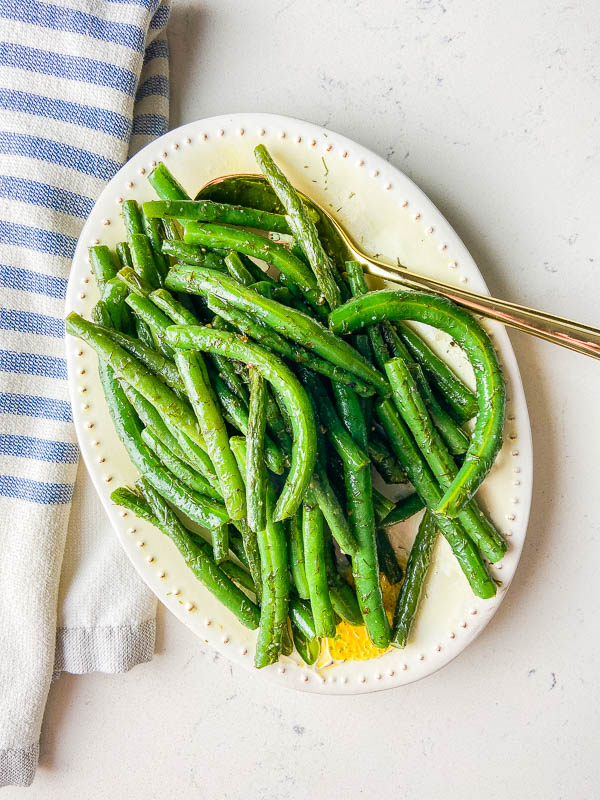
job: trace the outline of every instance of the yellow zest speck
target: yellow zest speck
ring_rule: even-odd
[[[375,647],[371,642],[364,626],[355,627],[342,620],[337,626],[335,638],[325,640],[324,645],[332,659],[336,661],[343,660],[365,660],[375,658],[384,654],[388,650]],[[383,595],[384,605],[388,618],[391,623],[395,606],[400,590],[401,584],[391,585],[383,574],[380,579]]]

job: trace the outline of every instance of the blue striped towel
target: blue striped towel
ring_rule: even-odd
[[[165,30],[169,14],[168,0],[25,0],[0,0],[0,407],[0,784],[30,785],[35,772],[42,715],[53,671],[119,671],[151,657],[154,643],[154,601],[105,530],[104,518],[82,467],[78,472],[78,455],[67,392],[64,347],[63,304],[71,260],[81,228],[101,190],[131,153],[168,129],[168,48]]]

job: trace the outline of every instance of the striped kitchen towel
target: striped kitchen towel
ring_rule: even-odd
[[[53,672],[120,671],[151,658],[154,644],[154,599],[126,561],[104,517],[83,467],[78,468],[78,454],[67,391],[64,351],[64,297],[72,258],[80,229],[102,189],[132,151],[168,129],[168,0],[0,0],[0,784],[30,785],[36,769],[41,721]]]

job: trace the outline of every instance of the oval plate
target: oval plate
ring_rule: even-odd
[[[99,241],[113,247],[126,237],[119,211],[123,197],[143,201],[156,198],[145,176],[162,159],[192,196],[211,178],[237,172],[258,172],[252,149],[262,141],[297,187],[330,209],[368,251],[448,282],[467,283],[474,291],[487,292],[483,279],[464,245],[434,205],[410,179],[373,152],[338,134],[301,120],[268,114],[235,114],[196,121],[165,134],[134,156],[105,187],[83,229],[74,258],[65,307],[88,318],[98,298],[88,259],[87,247]],[[500,355],[508,390],[506,441],[478,497],[508,539],[509,549],[503,561],[491,570],[501,584],[496,598],[485,602],[473,596],[444,539],[439,538],[425,596],[409,645],[403,650],[391,650],[375,660],[322,663],[318,669],[304,666],[295,653],[258,673],[291,688],[329,694],[352,694],[396,687],[430,675],[458,655],[488,623],[504,597],[514,575],[525,538],[532,488],[532,450],[529,420],[517,364],[505,329],[497,323],[485,322]],[[133,485],[137,475],[115,433],[101,390],[94,351],[70,336],[66,342],[69,382],[74,420],[81,450],[91,478],[123,546],[136,569],[160,600],[201,638],[236,663],[252,669],[256,634],[244,628],[195,578],[170,540],[149,524],[111,504],[109,493],[119,485]],[[461,350],[440,332],[424,329],[432,346],[468,380],[473,376]],[[393,544],[405,558],[416,532],[417,517],[395,529]]]

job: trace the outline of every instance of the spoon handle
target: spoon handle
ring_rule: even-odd
[[[445,296],[460,306],[485,317],[499,321],[508,326],[585,355],[600,359],[600,329],[572,321],[550,314],[507,301],[480,294],[431,278],[366,257],[362,258],[367,273],[414,289],[430,291]]]

